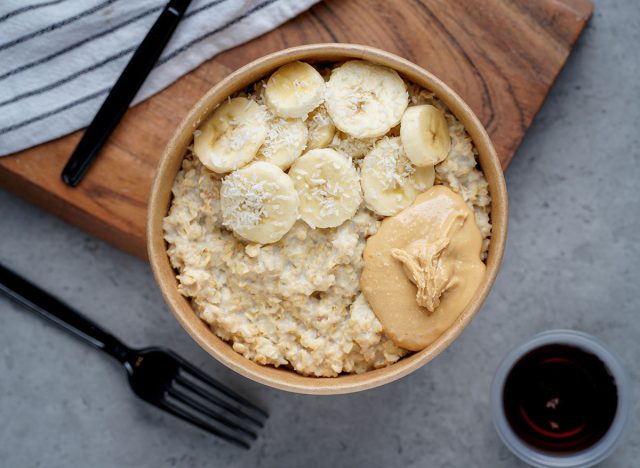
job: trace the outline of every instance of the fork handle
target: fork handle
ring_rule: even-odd
[[[133,351],[115,337],[81,314],[51,295],[0,264],[0,291],[16,302],[54,323],[89,344],[107,353],[122,363],[126,363]]]

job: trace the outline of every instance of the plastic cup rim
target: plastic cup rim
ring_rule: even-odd
[[[505,357],[499,365],[491,386],[491,404],[494,426],[504,444],[520,459],[531,465],[542,468],[558,468],[589,467],[601,462],[611,454],[622,438],[627,422],[630,409],[630,393],[627,379],[619,358],[603,343],[595,337],[579,331],[564,329],[557,329],[539,333],[526,342],[512,349]],[[618,406],[611,426],[605,435],[591,447],[569,455],[556,455],[532,447],[518,438],[507,421],[502,402],[502,394],[503,386],[509,371],[520,358],[530,351],[548,344],[564,344],[576,346],[592,353],[602,360],[615,380],[618,394]]]

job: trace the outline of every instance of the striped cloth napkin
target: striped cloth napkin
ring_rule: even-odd
[[[0,157],[64,135],[88,125],[138,45],[144,37],[165,5],[167,0],[0,0]],[[158,62],[136,97],[134,103],[144,100],[218,53],[254,38],[274,28],[307,9],[320,0],[193,0],[190,6]]]

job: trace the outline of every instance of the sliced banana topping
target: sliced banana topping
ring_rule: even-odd
[[[226,176],[222,182],[220,197],[223,220],[223,225],[230,229],[240,237],[248,241],[266,244],[277,242],[291,229],[298,217],[299,199],[291,178],[275,165],[265,162],[257,161]]]
[[[326,228],[335,227],[354,216],[360,205],[362,198],[358,175],[351,161],[333,149],[313,149],[306,153],[295,161],[289,172],[300,199],[300,216],[311,227]]]
[[[202,123],[194,134],[194,152],[205,167],[217,173],[226,173],[245,165],[255,157],[258,150],[265,140],[267,133],[266,112],[256,102],[242,97],[237,97],[229,100],[220,105],[207,120]]]
[[[377,142],[371,151],[365,156],[361,168],[361,182],[365,201],[367,206],[379,215],[386,216],[393,216],[411,204],[419,194],[425,191],[433,185],[435,177],[434,166],[420,167],[413,166],[406,155],[399,137],[385,137]]]
[[[359,160],[368,154],[377,140],[376,138],[359,139],[343,132],[337,131],[334,136],[334,137],[329,145],[329,147],[336,149],[337,151],[347,155],[355,160]]]
[[[368,138],[382,136],[399,123],[408,104],[408,95],[405,84],[398,74],[392,69],[364,61],[355,60],[347,62],[333,71],[327,84],[326,105],[328,112],[338,129],[357,138]]]
[[[332,141],[336,130],[324,106],[320,106],[308,116],[306,121],[308,129],[308,135],[307,150],[327,147]]]
[[[257,158],[276,165],[284,170],[288,169],[295,159],[299,157],[305,149],[307,144],[308,132],[307,126],[302,119],[285,119],[274,116],[269,122],[268,132],[264,143],[259,150]]]
[[[447,121],[442,111],[432,105],[426,104],[408,108],[402,117],[400,131],[400,136],[408,158],[417,166],[432,166],[441,162],[448,156],[451,144]]]
[[[270,109],[279,116],[285,118],[304,118],[324,101],[325,81],[316,69],[307,63],[297,61],[284,65],[272,74],[267,83],[264,93],[265,102]]]

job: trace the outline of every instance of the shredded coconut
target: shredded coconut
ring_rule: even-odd
[[[241,173],[236,171],[227,176],[223,179],[222,186],[223,202],[222,207],[223,225],[232,229],[258,225],[265,215],[264,210],[265,203],[274,198],[271,192],[278,190],[273,183],[253,178],[248,178]]]
[[[284,168],[288,167],[297,157],[301,155],[305,148],[307,143],[308,131],[304,121],[300,119],[284,119],[269,113],[267,135],[264,143],[259,151],[258,159],[265,160]]]
[[[357,139],[345,133],[338,131],[336,131],[333,139],[328,146],[354,159],[359,159],[364,157],[371,149],[377,140],[377,138]]]

